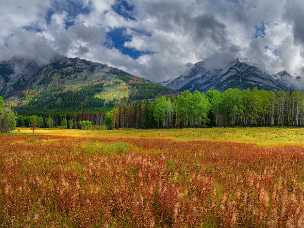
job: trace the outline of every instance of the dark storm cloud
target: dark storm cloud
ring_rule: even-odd
[[[214,18],[214,16],[210,15],[200,15],[200,16],[193,18],[190,23],[193,22],[193,25],[195,37],[198,42],[203,39],[208,38],[212,40],[216,43],[220,45],[227,43],[227,40],[226,25],[225,25]]]

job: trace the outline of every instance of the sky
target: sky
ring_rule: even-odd
[[[0,60],[7,60],[15,56],[31,58],[42,64],[46,64],[59,54],[69,57],[78,57],[110,65],[153,81],[164,81],[179,76],[189,64],[207,60],[219,64],[231,61],[235,58],[240,58],[258,66],[267,71],[274,73],[285,70],[294,75],[304,75],[304,0],[298,0],[128,0],[0,0]]]

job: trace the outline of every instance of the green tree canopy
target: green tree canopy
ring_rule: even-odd
[[[160,97],[155,100],[153,108],[153,116],[158,125],[158,127],[166,127],[168,119],[173,111],[173,107],[172,103],[170,99],[166,97]]]
[[[235,123],[242,120],[244,116],[244,108],[245,110],[244,103],[244,99],[243,92],[239,89],[227,89],[223,94],[223,98],[221,103],[220,104],[220,111],[225,117],[228,121],[229,125],[235,125]]]

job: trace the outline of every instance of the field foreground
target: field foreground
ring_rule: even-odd
[[[258,129],[216,129],[161,131],[115,131],[111,132],[61,131],[36,131],[37,135],[30,135],[28,130],[22,129],[15,135],[0,136],[0,227],[22,227],[26,226],[69,227],[107,226],[116,227],[183,227],[187,226],[210,227],[279,227],[304,227],[304,148],[301,144],[302,129],[282,129],[277,131],[260,129],[262,137],[258,133]],[[267,146],[260,144],[264,133],[265,141]],[[254,134],[259,145],[253,144]],[[284,133],[290,139],[286,141]]]

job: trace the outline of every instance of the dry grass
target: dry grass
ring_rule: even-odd
[[[183,136],[182,140],[171,140],[178,134],[182,135],[192,130],[172,131],[101,131],[96,132],[51,130],[37,133],[53,135],[27,135],[22,129],[22,135],[0,136],[0,227],[90,227],[94,226],[127,227],[249,227],[304,227],[304,148],[296,146],[265,147],[233,142],[197,141],[186,140],[187,136]],[[247,132],[247,137],[251,138],[254,132],[238,129]],[[285,132],[298,131],[302,130],[280,129]],[[231,135],[241,134],[232,129]],[[196,130],[201,134],[208,129]],[[168,134],[168,138],[163,138],[161,134]],[[131,136],[127,136],[127,132],[135,133]],[[65,136],[70,133],[73,137]],[[301,136],[294,136],[298,140]],[[218,129],[214,131],[227,131]],[[279,143],[284,144],[285,140]]]
[[[236,142],[256,144],[264,146],[276,146],[289,145],[304,146],[304,129],[300,128],[206,128],[204,129],[174,129],[152,130],[138,130],[134,129],[106,131],[107,130],[97,130],[87,131],[75,130],[53,129],[37,129],[36,132],[39,135],[69,136],[74,137],[109,138],[152,138],[157,139],[157,138],[177,140],[179,141],[200,140],[207,141]],[[22,128],[15,132],[22,134],[30,134],[33,132],[29,129],[22,129]]]

